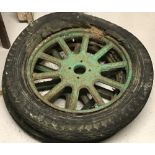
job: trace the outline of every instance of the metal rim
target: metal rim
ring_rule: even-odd
[[[52,35],[46,39],[41,42],[34,50],[31,54],[27,61],[26,66],[26,75],[30,86],[33,92],[46,104],[54,108],[62,111],[84,113],[97,111],[105,108],[113,104],[117,100],[121,97],[126,90],[131,80],[132,74],[131,61],[129,56],[126,50],[113,38],[102,33],[103,32],[95,28],[87,29],[79,28],[75,28],[62,31]],[[60,100],[63,101],[63,105],[59,105]]]

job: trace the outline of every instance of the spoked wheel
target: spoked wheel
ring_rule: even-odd
[[[20,126],[33,136],[43,141],[54,142],[86,142],[102,140],[112,135],[132,121],[141,110],[146,102],[151,90],[153,78],[153,72],[151,60],[144,46],[131,34],[125,30],[113,24],[98,18],[79,13],[54,13],[43,17],[29,25],[19,36],[13,45],[8,56],[3,76],[3,90],[5,102],[10,113]]]
[[[35,49],[29,59],[27,66],[27,73],[29,82],[32,89],[39,98],[45,103],[54,108],[70,112],[90,112],[102,109],[110,105],[120,97],[127,88],[129,83],[131,79],[132,72],[131,63],[130,59],[126,51],[123,47],[119,45],[117,41],[108,36],[104,36],[101,31],[99,35],[95,33],[95,29],[70,29],[55,34],[48,38],[42,41]]]

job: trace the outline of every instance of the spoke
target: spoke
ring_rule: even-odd
[[[61,82],[58,84],[52,89],[44,96],[44,99],[49,100],[51,99],[61,92],[66,86],[64,82]]]
[[[86,95],[81,95],[80,98],[81,100],[84,105],[82,109],[83,110],[90,109],[94,107],[94,103],[93,99],[88,99],[90,98]]]
[[[97,104],[101,105],[105,103],[104,102],[102,98],[94,86],[89,86],[88,90]]]
[[[66,55],[69,55],[67,54],[71,53],[71,51],[69,47],[66,43],[64,39],[63,38],[59,38],[58,41],[59,44]]]
[[[53,70],[50,68],[45,66],[39,65],[38,65],[34,68],[36,69],[43,72],[51,72]]]
[[[86,53],[87,51],[88,46],[89,42],[89,36],[88,35],[84,35],[83,37],[81,46],[80,51],[82,53]]]
[[[127,66],[127,62],[125,61],[121,61],[123,62],[117,62],[113,63],[103,64],[101,67],[101,71],[108,71],[116,69],[123,68]]]
[[[76,53],[80,51],[80,45],[81,47],[80,43],[77,43],[74,48],[74,52]]]
[[[59,65],[61,64],[61,60],[52,56],[45,53],[41,53],[40,58],[42,59],[53,63]]]
[[[97,90],[101,96],[102,97],[108,100],[111,100],[114,96],[114,92],[111,91],[100,86],[97,85],[95,86]]]
[[[72,110],[76,110],[78,101],[79,91],[77,88],[73,88],[72,91],[73,92],[69,95],[68,96],[66,102],[66,108]]]
[[[55,79],[51,81],[40,82],[42,83],[36,83],[35,85],[38,91],[46,91],[52,89],[56,84],[58,80],[59,79]]]
[[[98,81],[109,86],[113,87],[114,88],[118,88],[116,89],[122,90],[124,86],[124,84],[122,84],[116,81],[110,79],[106,77],[101,76]]]
[[[61,59],[61,56],[59,52],[55,50],[52,50],[52,55],[57,58]]]
[[[52,78],[59,77],[60,76],[58,72],[56,71],[54,71],[52,72],[38,73],[33,73],[33,80],[39,80],[43,79]]]
[[[86,95],[81,95],[80,98],[81,99],[83,104],[85,105],[89,103],[90,100],[88,96]]]
[[[95,59],[97,59],[97,60],[103,56],[113,47],[112,43],[109,43],[106,45],[98,51],[95,55]]]

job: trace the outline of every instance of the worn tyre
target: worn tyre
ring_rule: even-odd
[[[17,123],[30,134],[36,138],[44,142],[93,142],[103,140],[111,136],[132,121],[142,109],[148,98],[152,87],[153,79],[153,70],[151,60],[147,51],[140,41],[133,35],[124,29],[116,25],[102,19],[80,13],[53,13],[40,18],[29,25],[18,37],[12,46],[7,57],[3,75],[3,96],[8,110]],[[44,64],[51,62],[55,65],[55,68]],[[59,105],[60,100],[66,100],[65,105]],[[106,86],[97,85],[96,81],[106,85]],[[79,56],[80,52],[87,55]],[[60,75],[59,80],[54,78]],[[43,81],[47,78],[53,78],[49,80]],[[64,82],[65,87],[60,83]],[[58,71],[58,75],[54,74]],[[56,104],[54,100],[58,100]],[[39,93],[46,91],[46,93]],[[79,106],[77,109],[77,102]]]

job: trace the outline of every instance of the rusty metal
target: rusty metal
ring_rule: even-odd
[[[130,58],[125,49],[114,39],[109,36],[104,35],[104,33],[96,28],[92,27],[94,28],[88,29],[76,28],[62,31],[55,34],[42,41],[35,49],[32,53],[26,65],[26,70],[27,78],[31,88],[36,95],[46,104],[52,107],[63,111],[72,112],[91,112],[99,110],[107,107],[113,104],[117,100],[121,97],[127,88],[130,82],[132,75],[131,63]],[[61,98],[65,99],[65,103],[63,107],[61,107],[57,104],[54,104],[54,102]],[[81,107],[77,108],[80,100]]]

